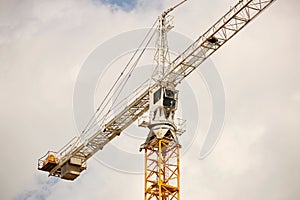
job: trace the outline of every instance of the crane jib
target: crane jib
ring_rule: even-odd
[[[243,28],[259,14],[272,3],[276,0],[264,0],[266,1],[258,0],[254,0],[252,1],[241,1],[236,5],[226,14],[219,20],[205,33],[201,36],[181,54],[171,63],[172,70],[162,78],[162,81],[167,80],[175,83],[175,85],[179,84],[180,82],[209,57]]]
[[[130,104],[109,120],[103,122],[95,132],[88,135],[73,138],[70,142],[59,151],[55,152],[50,151],[43,157],[38,160],[38,169],[44,171],[49,172],[49,176],[55,176],[69,180],[73,180],[79,176],[82,171],[86,169],[86,161],[124,130],[146,112],[149,110],[149,90],[158,87],[157,83],[150,87],[146,88],[140,93],[134,97]],[[186,77],[229,40],[264,10],[276,0],[245,0],[239,2],[233,7],[205,33],[201,36],[171,63],[171,70],[161,78],[160,82],[172,82],[176,86]]]

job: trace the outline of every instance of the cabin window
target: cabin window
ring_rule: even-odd
[[[153,101],[154,104],[158,102],[161,98],[161,88],[155,92],[154,95],[154,103]]]

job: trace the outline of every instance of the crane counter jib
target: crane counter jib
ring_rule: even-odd
[[[114,115],[111,115],[103,120],[95,121],[97,128],[93,128],[86,134],[82,138],[76,137],[72,140],[58,152],[49,151],[46,155],[38,160],[38,169],[49,173],[50,176],[54,176],[68,180],[75,180],[86,168],[86,162],[90,158],[129,126],[149,110],[155,112],[162,108],[165,113],[165,120],[169,120],[167,126],[161,127],[166,130],[163,134],[155,128],[160,126],[157,118],[149,124],[145,123],[151,130],[147,139],[143,147],[146,152],[148,146],[157,147],[157,151],[167,155],[166,147],[175,155],[179,154],[176,144],[179,142],[170,143],[162,136],[158,134],[169,135],[167,139],[177,138],[176,134],[177,126],[173,124],[172,116],[176,109],[177,93],[175,88],[178,84],[196,69],[208,58],[248,24],[257,16],[276,0],[245,0],[239,2],[234,6],[210,28],[202,35],[181,54],[175,58],[172,62],[162,62],[168,64],[168,71],[148,87],[142,88],[140,92],[134,96],[128,104]],[[179,196],[179,189],[166,184],[157,186],[160,190],[164,187],[169,189],[170,193],[175,194]],[[161,17],[166,17],[173,9],[187,1],[185,0],[162,14]],[[179,180],[179,168],[173,169],[172,174],[178,174]],[[162,195],[162,192],[156,194],[154,189],[149,189],[150,193],[157,195]],[[149,156],[150,161],[152,153],[149,149],[144,155]],[[168,159],[161,156],[157,160],[158,164],[163,159]],[[153,173],[163,177],[162,173],[153,171]],[[163,137],[158,140],[152,140],[155,138]],[[168,89],[168,84],[173,85]],[[160,55],[165,55],[165,51]],[[175,165],[179,165],[177,160]],[[153,180],[145,179],[151,182]],[[167,167],[171,168],[171,166],[162,166]],[[167,50],[167,46],[163,47]],[[160,83],[168,83],[165,85]],[[161,163],[158,167],[160,169]],[[156,110],[153,110],[154,106]],[[175,177],[169,177],[170,179]]]

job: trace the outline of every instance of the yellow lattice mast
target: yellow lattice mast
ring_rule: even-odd
[[[171,140],[165,139],[161,139],[156,141],[155,141],[145,148],[145,200],[157,199],[162,200],[172,199],[176,200],[180,200],[180,156],[179,151],[180,145],[176,142]]]
[[[172,19],[168,14],[171,11],[184,2],[185,2],[186,0],[162,13],[158,20],[157,33],[155,60],[157,64],[152,75],[152,80],[157,86],[149,90],[149,95],[150,99],[149,106],[149,122],[147,126],[150,130],[145,143],[141,145],[141,149],[144,149],[145,155],[145,200],[180,200],[180,145],[177,137],[178,133],[178,126],[174,121],[175,112],[177,109],[178,91],[175,89],[176,85],[169,79],[162,80],[162,78],[172,70],[168,46],[167,33],[173,28]]]
[[[134,92],[135,96],[130,96],[126,99],[129,103],[116,114],[111,115],[112,107],[108,112],[103,115],[98,114],[106,110],[98,108],[94,116],[87,126],[82,132],[80,136],[74,138],[58,152],[49,151],[46,155],[38,160],[38,169],[44,171],[49,172],[49,176],[54,176],[68,180],[75,180],[86,168],[86,164],[87,160],[104,147],[108,143],[118,136],[130,125],[148,111],[148,120],[142,121],[140,125],[149,128],[149,133],[145,143],[141,145],[140,150],[144,150],[145,156],[145,189],[144,200],[180,200],[180,145],[177,137],[185,131],[181,128],[182,120],[176,123],[174,119],[178,104],[178,91],[175,87],[186,77],[190,74],[215,52],[258,15],[276,0],[241,0],[234,6],[206,32],[195,40],[186,50],[179,55],[171,62],[168,49],[167,36],[168,31],[172,28],[172,18],[167,14],[181,4],[188,0],[184,0],[159,16],[157,30],[158,37],[156,45],[157,50],[155,55],[156,67],[152,75],[150,87],[140,87]]]

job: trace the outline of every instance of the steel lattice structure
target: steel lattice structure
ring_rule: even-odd
[[[162,199],[164,200],[170,197],[169,200],[180,200],[180,145],[173,141],[162,139],[154,142],[145,148],[145,200],[156,199]]]
[[[115,115],[111,115],[107,114],[97,122],[97,126],[85,131],[78,137],[73,138],[67,145],[57,152],[50,151],[43,157],[38,160],[38,169],[49,172],[49,176],[54,176],[69,180],[73,180],[79,176],[82,171],[86,169],[86,161],[101,149],[135,121],[148,111],[150,111],[149,121],[144,121],[142,124],[150,129],[148,137],[146,141],[141,147],[145,152],[145,200],[155,199],[160,200],[180,200],[180,174],[179,151],[180,145],[177,137],[182,130],[179,124],[174,123],[174,115],[177,108],[178,91],[175,89],[178,84],[204,62],[208,58],[271,4],[276,0],[248,0],[240,1],[232,8],[206,32],[202,35],[181,54],[171,62],[168,61],[168,46],[166,40],[170,25],[167,19],[168,13],[187,0],[184,1],[163,13],[159,18],[158,30],[159,34],[157,52],[155,59],[157,62],[157,72],[160,73],[153,78],[154,82],[151,86],[142,85],[132,95],[128,97],[129,102]]]

